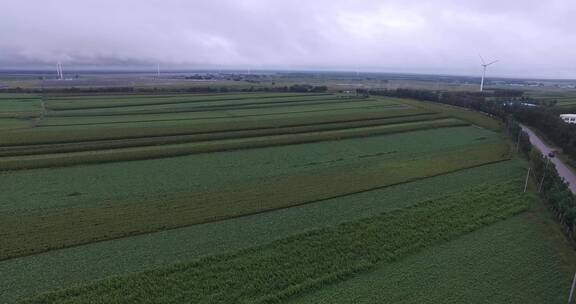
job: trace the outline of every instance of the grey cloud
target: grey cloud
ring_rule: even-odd
[[[60,60],[69,66],[128,65],[160,64],[174,68],[219,67],[342,69],[436,73],[477,74],[479,70],[478,54],[502,60],[490,70],[491,75],[538,77],[576,77],[576,62],[572,56],[576,46],[576,22],[573,17],[576,12],[576,2],[569,0],[554,0],[548,1],[520,0],[498,1],[494,0],[472,1],[443,0],[429,1],[385,0],[199,0],[193,1],[171,0],[125,0],[121,1],[103,0],[3,0],[0,6],[0,67],[49,66]]]

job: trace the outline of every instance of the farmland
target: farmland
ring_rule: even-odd
[[[536,303],[561,302],[565,300],[565,288],[561,288],[563,282],[554,268],[554,260],[541,258],[553,253],[549,251],[549,244],[534,224],[523,215],[519,215],[472,233],[453,242],[426,250],[401,261],[380,267],[366,274],[294,300],[288,303],[351,303],[355,301],[370,301],[384,303],[416,303],[420,302],[433,303],[503,303],[511,301],[518,301],[522,303]],[[505,283],[491,279],[495,272],[505,276]]]
[[[562,107],[572,107],[576,106],[576,93],[572,90],[560,90],[556,91],[529,91],[527,96],[534,98],[537,102],[556,102],[555,106]]]
[[[543,296],[566,292],[570,278],[556,256],[567,255],[565,246],[536,246],[527,240],[540,234],[540,227],[530,222],[547,214],[526,216],[537,201],[531,193],[521,193],[526,164],[514,156],[498,122],[477,112],[412,100],[324,93],[112,94],[45,94],[0,94],[0,280],[0,302],[47,303],[86,303],[90,302],[157,303],[263,303],[283,301],[319,302],[315,297],[330,298],[356,284],[369,288],[372,281],[394,282],[403,271],[414,272],[413,263],[450,259],[461,261],[445,271],[455,276],[464,276],[466,248],[505,252],[512,232],[522,235],[513,243],[530,249],[479,261],[477,267],[493,268],[504,257],[516,261],[507,268],[494,269],[470,280],[488,280],[505,288],[525,289]],[[540,262],[529,265],[540,275],[534,281],[519,282],[511,267],[526,267],[533,258]],[[429,269],[422,277],[438,275],[438,269]],[[490,288],[486,284],[474,292],[483,293]],[[463,284],[458,290],[463,297],[468,295]],[[391,288],[390,295],[406,291]],[[563,297],[549,297],[552,304]],[[510,303],[524,303],[521,296]],[[441,302],[444,294],[433,295]]]

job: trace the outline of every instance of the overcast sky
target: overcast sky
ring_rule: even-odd
[[[31,67],[50,67],[60,60],[66,67],[97,66],[115,67],[160,64],[167,68],[323,69],[477,75],[480,70],[480,53],[488,60],[501,60],[490,68],[490,75],[562,78],[576,78],[576,0],[421,0],[114,0],[2,0],[0,4],[0,68]]]

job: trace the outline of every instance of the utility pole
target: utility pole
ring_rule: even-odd
[[[523,193],[524,192],[526,192],[529,178],[530,174],[530,172],[531,168],[529,166],[528,171],[526,177],[524,189]]]
[[[517,139],[516,148],[516,153],[518,153],[519,147],[519,143],[520,137],[522,133],[522,129],[520,128]]]
[[[547,160],[541,180],[539,184],[538,190],[539,194],[541,191],[542,185],[543,187],[543,182],[545,177],[548,165],[550,163],[550,159],[551,158],[547,157]]]
[[[572,304],[573,302],[572,303],[574,291],[576,284],[576,275],[575,273],[572,283],[570,293],[569,295],[568,304]]]
[[[32,120],[33,121],[32,125],[33,127],[37,127],[44,117],[46,112],[45,97],[45,76],[41,76],[41,97],[40,101],[41,109],[39,117]]]

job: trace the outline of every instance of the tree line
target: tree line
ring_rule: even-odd
[[[104,87],[100,88],[96,87],[80,87],[58,88],[46,88],[43,90],[39,88],[18,88],[1,89],[0,93],[34,93],[39,94],[44,93],[64,94],[73,93],[77,94],[86,93],[92,94],[119,93],[124,93],[128,94],[133,93],[223,93],[246,92],[286,92],[309,93],[323,93],[328,91],[328,86],[317,86],[306,84],[295,84],[288,86],[248,86],[244,87],[212,86],[196,86],[172,88],[144,87]]]
[[[532,146],[529,139],[529,135],[521,129],[518,122],[513,117],[509,116],[506,122],[506,129],[508,133],[516,142],[515,149],[528,158],[531,164],[530,176],[535,180],[538,194],[547,203],[565,232],[573,241],[576,241],[576,236],[574,233],[576,229],[576,198],[569,188],[568,185],[558,173],[550,158],[545,156]]]
[[[560,118],[560,114],[567,113],[576,113],[576,108],[570,108],[566,107],[560,108],[551,106],[548,104],[537,104],[529,103],[531,99],[523,96],[523,92],[518,90],[498,90],[491,92],[450,92],[423,90],[407,89],[397,89],[395,90],[383,90],[371,91],[370,94],[375,95],[409,98],[458,106],[473,109],[504,120],[511,116],[518,121],[535,128],[541,132],[556,145],[562,148],[563,152],[567,155],[576,160],[576,124],[567,124]]]
[[[502,120],[505,124],[507,132],[513,140],[515,144],[513,148],[528,158],[531,164],[531,176],[535,180],[538,193],[543,200],[548,204],[566,233],[572,240],[576,241],[576,196],[572,193],[564,179],[559,176],[554,165],[547,156],[542,155],[530,142],[529,135],[521,129],[519,122],[526,124],[539,130],[549,139],[562,148],[564,152],[572,158],[576,160],[576,125],[565,123],[558,115],[568,112],[576,113],[576,109],[556,108],[543,105],[534,106],[526,103],[530,99],[523,97],[523,92],[514,90],[489,92],[447,92],[406,89],[398,89],[396,90],[387,90],[371,91],[370,94],[385,96],[409,98],[458,106],[477,110]]]

